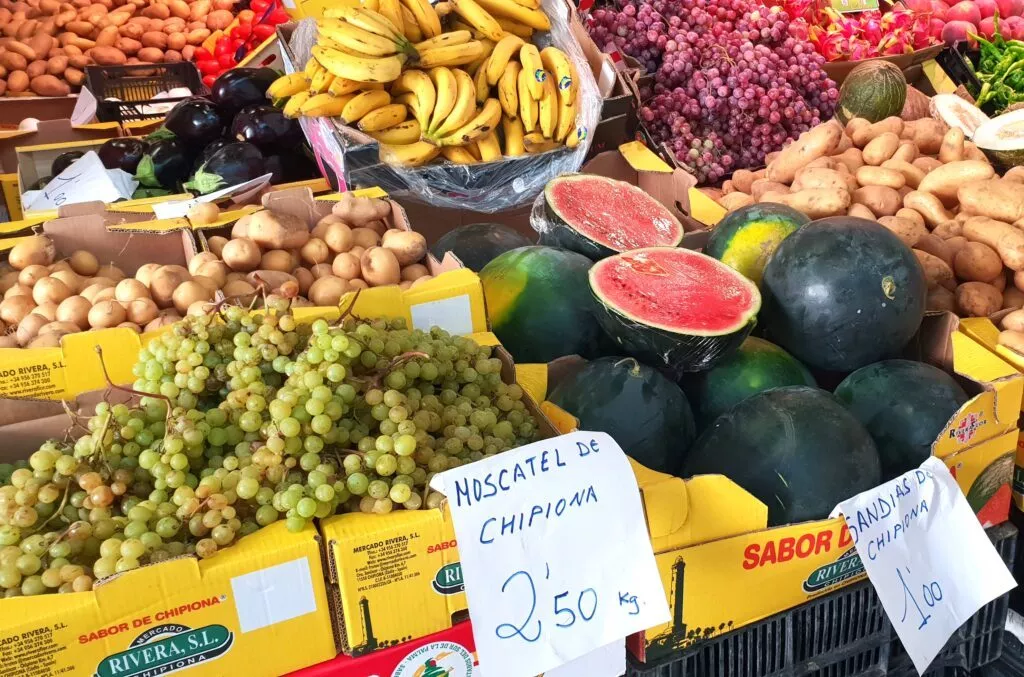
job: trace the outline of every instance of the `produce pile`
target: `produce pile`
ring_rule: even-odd
[[[977,107],[991,108],[999,113],[1017,104],[1024,103],[1024,73],[1020,64],[1024,59],[1024,43],[1019,39],[1005,40],[1002,33],[996,33],[991,42],[979,37],[980,49],[979,64],[975,68],[972,62],[968,60],[975,75],[981,83],[981,89],[974,92]],[[1022,19],[1022,29],[1019,37],[1024,38],[1024,19]]]
[[[275,33],[277,26],[292,20],[278,0],[251,0],[248,4],[249,8],[238,13],[236,22],[211,38],[215,37],[212,51],[202,47],[195,48],[187,58],[194,60],[197,68],[202,75],[202,82],[209,89],[218,76],[234,67],[252,51]]]
[[[878,57],[906,54],[938,44],[943,34],[943,23],[930,20],[933,14],[930,8],[924,11],[895,7],[883,13],[877,10],[840,14],[828,3],[807,3],[802,1],[783,4],[792,17],[798,17],[793,30],[801,32],[828,61],[853,61]]]
[[[0,585],[5,597],[90,590],[96,580],[189,552],[208,558],[237,539],[281,519],[298,532],[313,519],[350,511],[383,514],[399,509],[437,508],[443,496],[427,489],[432,474],[533,441],[537,429],[519,386],[501,382],[501,363],[489,349],[437,329],[426,332],[406,329],[402,320],[361,320],[350,315],[331,325],[322,319],[305,326],[297,323],[283,299],[258,312],[230,305],[180,321],[141,351],[135,367],[138,405],[99,403],[95,415],[76,423],[87,432],[73,441],[49,440],[25,462],[0,466]]]
[[[833,116],[839,90],[821,69],[824,59],[806,39],[793,34],[788,13],[777,7],[768,8],[750,0],[625,0],[593,10],[587,22],[588,31],[599,47],[606,51],[617,50],[634,58],[653,76],[653,84],[642,91],[641,120],[654,142],[666,144],[679,164],[704,184],[714,183],[737,169],[762,166],[766,155],[782,148],[786,142]]]
[[[535,31],[546,31],[552,26],[537,0],[453,0],[432,5],[424,0],[384,0],[374,8],[330,8],[318,23],[318,41],[303,73],[288,74],[271,88],[271,96],[288,99],[283,108],[287,116],[335,117],[343,124],[357,127],[382,143],[381,159],[402,166],[421,166],[440,156],[455,164],[473,164],[577,145],[581,137],[576,128],[578,78],[566,54],[553,45],[540,49],[529,40]]]
[[[0,53],[0,93],[9,96],[66,96],[84,83],[84,68],[89,65],[158,64],[193,59],[196,50],[213,32],[227,28],[235,20],[236,0],[134,0],[104,0],[93,3],[67,3],[54,0],[33,0],[13,2],[6,0],[0,8],[0,24],[4,38]]]

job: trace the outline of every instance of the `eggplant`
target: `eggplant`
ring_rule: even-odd
[[[49,182],[53,180],[53,176],[44,176],[29,186],[28,190],[40,190],[44,189]]]
[[[248,143],[231,143],[216,151],[183,187],[187,190],[201,194],[207,194],[223,188],[240,184],[259,177],[267,173],[263,156],[259,149]]]
[[[149,135],[149,139],[158,140],[173,138],[182,142],[186,148],[200,149],[224,135],[224,121],[221,117],[215,104],[207,99],[197,97],[179,102],[167,115],[163,127]]]
[[[234,142],[229,139],[221,138],[212,142],[205,147],[193,163],[193,171],[198,170],[216,151]]]
[[[147,145],[140,139],[126,137],[111,139],[105,142],[99,149],[97,153],[104,167],[108,169],[120,169],[131,174],[135,173],[139,163],[147,149]]]
[[[279,77],[279,73],[269,68],[234,68],[224,72],[212,83],[210,98],[217,106],[225,120],[231,120],[243,108],[250,105],[268,103],[266,92],[270,85]]]
[[[57,176],[78,159],[85,154],[81,151],[68,151],[57,156],[53,161],[51,165],[51,172],[52,176]]]
[[[269,156],[265,158],[266,173],[272,173],[271,184],[288,183],[316,178],[319,174],[318,168],[314,162],[302,153],[296,152]]]
[[[143,199],[148,198],[161,197],[173,194],[170,190],[162,188],[153,188],[142,186],[140,185],[134,192],[131,199]]]
[[[188,177],[191,168],[191,158],[185,150],[182,142],[176,139],[165,139],[153,143],[139,164],[134,178],[144,186],[174,190]]]
[[[281,110],[269,105],[252,105],[241,109],[232,122],[230,136],[239,141],[251,143],[266,154],[273,154],[277,152],[296,152],[305,139],[298,120],[286,118]]]

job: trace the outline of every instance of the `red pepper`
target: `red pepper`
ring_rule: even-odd
[[[208,50],[202,47],[197,47],[194,52],[194,56],[193,58],[195,62],[205,61],[212,60],[214,57]]]
[[[286,23],[290,20],[290,18],[286,11],[282,8],[278,7],[268,16],[266,22],[272,25],[276,25]]]
[[[220,65],[217,60],[212,58],[196,62],[196,66],[202,75],[216,75],[222,70]]]
[[[232,49],[232,53],[235,53],[246,41],[242,39],[235,39],[231,41]]]
[[[231,32],[231,38],[236,39],[244,39],[248,38],[252,31],[251,25],[247,24],[238,24]]]
[[[218,58],[226,54],[230,54],[234,51],[230,40],[225,37],[218,40],[215,45],[214,56]]]
[[[267,0],[252,0],[250,3],[250,8],[254,13],[258,15],[262,15],[266,11],[270,5],[270,2]]]
[[[270,37],[275,34],[275,26],[268,24],[258,24],[252,27],[252,35],[258,43],[261,43]]]
[[[218,62],[224,69],[229,69],[235,66],[236,64],[233,53],[226,53],[218,57]]]
[[[208,89],[212,87],[213,83],[215,82],[218,76],[217,75],[209,74],[202,77],[202,82]]]

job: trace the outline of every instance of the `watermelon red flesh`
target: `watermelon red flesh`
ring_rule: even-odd
[[[683,227],[670,211],[641,189],[624,182],[588,175],[568,175],[551,180],[545,189],[545,197],[550,211],[581,235],[615,252],[623,252],[653,246],[678,246],[683,236]]]
[[[690,250],[670,248],[646,248],[601,260],[590,271],[591,286],[595,293],[618,313],[638,323],[672,332],[696,336],[718,336],[737,331],[750,323],[760,307],[760,295],[755,284],[719,261]]]

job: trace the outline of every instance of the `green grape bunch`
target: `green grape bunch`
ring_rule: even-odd
[[[286,299],[270,298],[261,310],[226,305],[182,320],[141,349],[133,369],[132,404],[100,402],[91,418],[76,418],[67,439],[47,441],[24,462],[0,465],[0,593],[6,597],[90,590],[98,579],[182,555],[210,557],[239,538],[282,519],[291,532],[302,531],[312,520],[346,512],[383,513],[439,507],[442,497],[428,489],[432,475],[535,441],[538,429],[520,386],[502,380],[502,364],[491,349],[433,327],[429,332],[407,328],[403,320],[364,320],[348,315],[333,324],[321,319],[310,324],[297,323]]]

